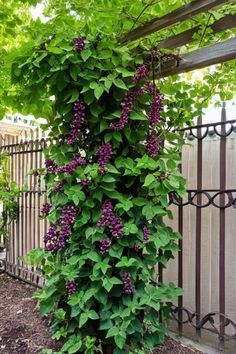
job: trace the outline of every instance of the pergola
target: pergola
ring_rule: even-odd
[[[220,0],[193,0],[193,1],[185,5],[162,17],[157,17],[142,25],[124,34],[120,39],[120,43],[131,42],[140,39],[154,33],[170,27],[190,19],[197,15],[226,4],[231,2],[230,1]],[[184,55],[178,66],[168,63],[163,66],[161,72],[156,74],[156,78],[177,74],[190,71],[225,62],[236,58],[236,39],[235,37],[228,40],[195,50]],[[189,30],[182,32],[178,35],[172,36],[160,42],[155,49],[175,49],[190,43],[194,41],[194,34],[198,32],[201,26],[196,26]],[[214,24],[210,26],[214,34],[216,34],[236,27],[236,15],[227,15],[222,18],[214,22]]]

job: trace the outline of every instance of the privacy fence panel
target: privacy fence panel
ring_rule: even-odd
[[[211,345],[215,344],[222,345],[232,353],[236,353],[236,264],[235,260],[236,246],[235,230],[236,212],[236,120],[227,121],[225,106],[222,108],[221,122],[202,125],[200,117],[196,127],[184,129],[188,145],[183,148],[182,155],[182,171],[187,180],[188,196],[182,199],[172,196],[174,221],[169,222],[169,225],[183,234],[183,238],[179,242],[180,250],[178,255],[164,272],[164,282],[172,281],[184,288],[184,296],[177,301],[173,309],[173,327],[186,335],[190,335]]]
[[[20,257],[25,256],[31,249],[43,246],[42,236],[44,235],[47,229],[47,221],[40,218],[40,211],[42,206],[46,199],[45,188],[43,181],[28,172],[31,170],[42,168],[43,164],[43,150],[46,145],[46,141],[44,138],[38,139],[39,135],[32,134],[32,136],[25,136],[25,139],[18,141],[18,137],[12,136],[5,136],[4,144],[1,148],[2,152],[6,151],[9,155],[9,165],[11,177],[23,191],[18,199],[19,207],[19,211],[18,218],[9,225],[8,230],[9,236],[6,253],[6,271],[11,274],[40,286],[43,282],[43,279],[34,267],[27,266]]]

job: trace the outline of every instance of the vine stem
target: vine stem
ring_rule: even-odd
[[[131,31],[135,26],[140,18],[147,9],[152,6],[160,2],[162,0],[156,0],[158,1],[153,0],[145,6],[142,10],[138,16],[135,20],[130,30]]]
[[[211,19],[213,15],[211,13],[208,18],[207,22],[204,28],[204,30],[200,39],[199,46],[200,48],[201,46],[201,45],[205,36],[207,30],[210,20]]]

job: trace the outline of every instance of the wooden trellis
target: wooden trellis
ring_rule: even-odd
[[[236,58],[236,37],[235,37],[228,40],[208,46],[199,49],[185,54],[178,66],[170,62],[163,65],[161,71],[156,74],[156,78],[167,76],[190,71],[225,62]],[[232,3],[232,1],[218,0],[193,0],[193,1],[160,18],[155,18],[148,22],[124,34],[120,39],[121,43],[134,41],[182,22],[190,19],[199,14],[228,3]],[[155,49],[159,49],[163,48],[168,49],[174,49],[185,45],[194,41],[193,35],[200,30],[200,26],[196,26],[191,29],[174,36],[172,36],[160,42]],[[236,28],[236,15],[227,15],[209,26],[215,34],[222,32],[229,29]]]

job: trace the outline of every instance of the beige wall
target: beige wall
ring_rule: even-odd
[[[213,206],[202,209],[202,225],[201,230],[202,234],[201,255],[201,315],[219,311],[219,209]],[[183,279],[184,294],[183,301],[184,308],[185,307],[193,312],[195,311],[195,275],[196,207],[192,206],[185,206],[184,211],[183,252],[183,264],[184,268]],[[236,322],[236,238],[235,232],[236,214],[236,209],[231,207],[226,210],[226,231],[225,235],[226,249],[226,315],[231,319]],[[220,137],[208,137],[203,140],[203,189],[219,189],[220,151]],[[184,147],[183,154],[183,173],[188,182],[188,189],[196,189],[197,183],[197,144],[194,140],[191,145]],[[226,169],[227,181],[226,189],[236,189],[236,134],[232,133],[227,139],[227,167]],[[170,262],[168,268],[164,272],[164,282],[174,281],[176,284],[178,280],[177,270],[178,272],[177,255],[176,259]],[[174,213],[174,221],[168,221],[168,224],[176,230],[178,229],[178,220],[177,207],[171,206]],[[232,328],[227,330],[228,334],[236,332]]]

